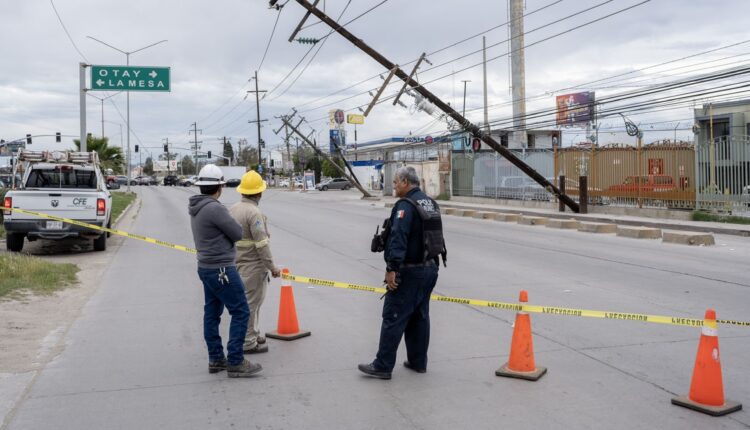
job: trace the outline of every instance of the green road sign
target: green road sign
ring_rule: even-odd
[[[113,91],[170,91],[170,68],[166,67],[120,66],[113,66],[91,65],[91,90]]]

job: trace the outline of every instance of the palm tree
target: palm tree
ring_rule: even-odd
[[[89,135],[87,139],[87,150],[97,152],[99,157],[100,163],[102,170],[111,169],[117,174],[123,174],[124,158],[121,148],[114,146],[112,147],[108,146],[108,138],[106,137],[100,138]],[[80,139],[74,139],[74,145],[76,146],[76,150],[80,150]]]

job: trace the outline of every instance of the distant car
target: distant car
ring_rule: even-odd
[[[116,178],[116,183],[118,183],[120,185],[126,185],[128,181],[128,180],[127,176],[122,175],[118,175],[114,178]]]
[[[197,176],[193,175],[184,179],[182,183],[182,186],[190,186],[194,185],[197,180]]]
[[[168,175],[164,177],[163,181],[163,185],[166,186],[176,186],[178,183],[179,178],[175,175]]]
[[[241,181],[242,180],[235,178],[230,179],[226,180],[226,187],[236,187],[240,185]]]
[[[344,178],[335,178],[324,182],[322,182],[316,186],[316,190],[317,189],[321,191],[326,191],[330,189],[348,190],[351,186],[350,182]]]
[[[158,182],[156,178],[152,176],[147,176],[143,175],[145,176],[138,176],[132,180],[131,181],[131,185],[158,185]]]
[[[0,181],[1,181],[5,184],[5,188],[10,188],[12,187],[12,183],[13,175],[9,173],[5,174],[0,174]],[[22,178],[20,174],[16,174],[15,176],[16,180],[16,184],[18,184],[22,183]]]

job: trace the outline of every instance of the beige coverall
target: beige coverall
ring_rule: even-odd
[[[259,334],[259,310],[265,297],[269,277],[268,272],[275,268],[269,244],[269,237],[266,222],[266,218],[261,212],[255,200],[244,197],[237,203],[230,208],[231,216],[243,227],[243,239],[236,243],[236,265],[245,287],[245,293],[251,313],[243,349],[251,349],[256,347]]]

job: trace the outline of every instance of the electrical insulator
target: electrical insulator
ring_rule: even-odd
[[[298,41],[296,42],[303,44],[317,44],[320,40],[316,38],[299,38],[295,40]]]

